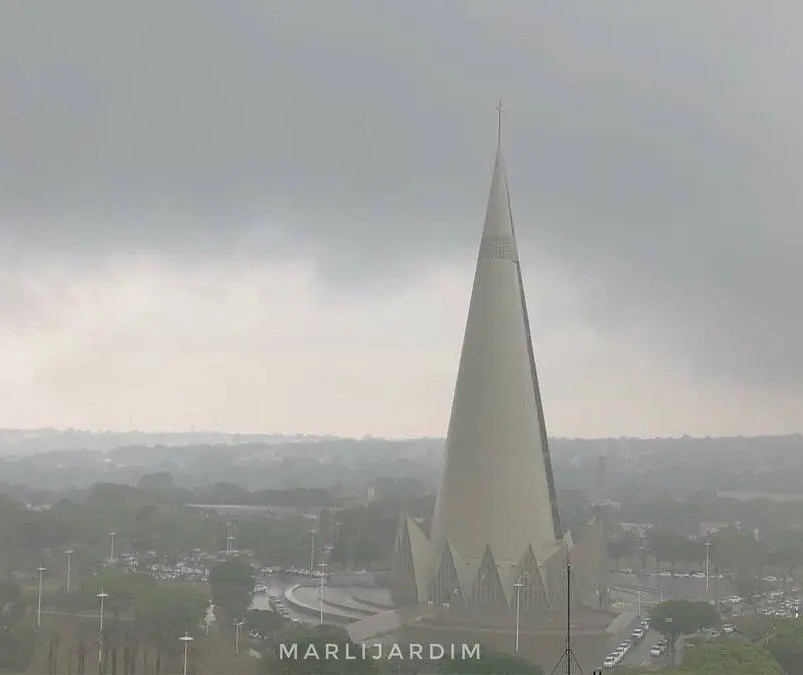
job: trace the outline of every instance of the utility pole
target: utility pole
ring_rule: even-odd
[[[321,570],[321,577],[319,593],[320,597],[320,624],[322,625],[324,622],[324,589],[327,564],[323,560],[320,564]]]
[[[68,549],[65,553],[67,561],[66,582],[66,592],[69,593],[71,589],[71,560],[74,550]]]
[[[522,581],[521,575],[518,580],[514,585],[516,592],[516,614],[515,637],[515,652],[518,653],[519,651],[520,623],[520,592],[526,586]]]
[[[40,565],[37,569],[38,575],[38,592],[37,615],[37,627],[41,627],[41,612],[42,600],[43,578],[44,573],[46,570],[46,568]]]

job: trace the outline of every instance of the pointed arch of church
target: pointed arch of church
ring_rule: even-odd
[[[517,571],[517,583],[524,584],[519,593],[520,612],[524,614],[538,613],[548,607],[548,600],[541,569],[531,545],[530,545],[519,563]]]
[[[416,604],[418,600],[418,589],[415,572],[415,568],[407,518],[403,518],[401,523],[397,540],[397,551],[393,590],[394,602],[406,604]]]
[[[447,542],[436,574],[433,591],[432,599],[436,604],[441,605],[445,603],[454,604],[462,604],[463,597],[463,593],[461,588],[451,547]]]
[[[472,606],[486,610],[499,610],[504,611],[508,609],[508,603],[499,576],[495,560],[489,545],[486,545],[484,554],[478,570],[471,597]]]

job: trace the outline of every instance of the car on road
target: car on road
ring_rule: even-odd
[[[645,634],[644,630],[641,628],[636,628],[632,631],[631,636],[631,637],[634,641],[636,640],[640,640],[644,638]]]
[[[722,629],[723,633],[728,634],[732,634],[735,630],[735,626],[732,624],[723,624]]]
[[[662,648],[658,645],[656,644],[651,647],[650,652],[650,656],[653,657],[658,657],[662,656],[663,652]]]
[[[609,654],[603,661],[603,668],[608,669],[614,668],[617,664],[615,657]]]

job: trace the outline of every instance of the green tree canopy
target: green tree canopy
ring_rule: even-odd
[[[767,650],[752,644],[739,643],[729,640],[723,641],[706,642],[684,652],[683,669],[698,675],[781,675],[782,671],[778,662]]]
[[[35,645],[35,635],[32,628],[23,624],[24,610],[25,610],[22,593],[18,583],[4,581],[0,583],[0,671],[23,671],[33,657]]]
[[[767,644],[767,649],[776,659],[787,673],[803,673],[803,625],[799,621],[787,620],[775,620],[774,624],[775,634]]]
[[[254,573],[249,562],[241,558],[234,558],[228,561],[220,563],[211,569],[209,580],[212,594],[213,602],[224,610],[231,619],[239,619],[244,617],[252,600],[254,585]]]
[[[654,629],[662,633],[672,645],[680,635],[688,635],[706,627],[719,625],[720,619],[719,614],[712,605],[705,601],[694,602],[683,600],[670,600],[655,606],[650,613],[651,625]]]

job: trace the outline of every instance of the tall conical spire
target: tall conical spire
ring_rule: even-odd
[[[518,561],[531,544],[539,560],[557,545],[562,535],[558,517],[544,420],[536,374],[501,143],[501,106],[498,144],[446,442],[446,460],[432,527],[432,543],[440,549],[447,541],[463,558],[481,558],[489,545],[496,561]]]
[[[568,592],[564,563],[568,550],[585,562],[576,568],[584,584],[576,597],[597,603],[602,536],[585,536],[576,548],[569,533],[564,535],[560,523],[515,236],[501,143],[501,103],[497,149],[446,441],[445,463],[428,542],[416,523],[407,518],[398,538],[393,597],[400,605],[419,604],[425,597],[433,607],[478,608],[483,616],[488,612],[518,613],[519,583],[525,583],[522,612],[534,613],[559,605]]]

